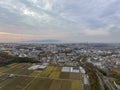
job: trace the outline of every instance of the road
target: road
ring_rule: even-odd
[[[108,77],[104,76],[103,79],[106,84],[109,88],[111,90],[116,90],[111,83]]]
[[[102,79],[101,79],[99,74],[97,73],[96,72],[97,77],[98,77],[101,88],[101,90],[105,90]]]
[[[103,78],[104,83],[106,84],[109,89],[110,90],[116,90],[112,84],[111,83],[109,79],[109,77],[105,76],[101,73],[97,71],[98,76],[99,75],[98,79],[100,76],[102,80]]]

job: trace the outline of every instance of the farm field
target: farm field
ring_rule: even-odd
[[[40,75],[42,77],[46,77],[55,78],[59,78],[60,73],[61,71],[61,67],[52,66],[48,66]]]
[[[80,79],[80,74],[74,73],[67,73],[61,72],[61,67],[53,66],[48,66],[46,69],[42,70],[28,70],[28,68],[33,64],[27,63],[22,63],[16,64],[18,63],[14,63],[3,67],[0,67],[0,90],[82,90],[82,83],[80,81],[81,77]],[[9,77],[10,74],[14,74],[16,76],[14,77]]]
[[[113,68],[112,71],[117,73],[120,74],[120,68]]]

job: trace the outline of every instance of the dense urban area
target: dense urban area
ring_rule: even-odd
[[[0,46],[0,90],[120,90],[120,44],[115,44],[111,43],[107,44],[103,43],[88,43],[74,44],[76,43],[67,44],[61,43],[63,44],[46,44],[32,43],[34,44],[28,43],[1,43]]]

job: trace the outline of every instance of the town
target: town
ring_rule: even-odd
[[[68,89],[67,87],[66,90],[93,90],[91,89],[94,88],[94,90],[115,90],[120,89],[120,74],[119,69],[120,71],[120,44],[116,44],[94,43],[76,43],[66,44],[62,43],[58,44],[52,44],[26,43],[1,43],[0,46],[0,55],[1,67],[3,67],[2,64],[3,58],[4,58],[2,54],[6,54],[12,57],[16,57],[21,59],[17,62],[13,60],[12,62],[15,63],[22,62],[29,63],[29,61],[21,61],[26,58],[31,58],[32,62],[29,66],[24,70],[28,70],[30,72],[40,72],[33,75],[34,78],[37,77],[36,75],[40,74],[40,77],[44,78],[47,77],[46,79],[54,79],[61,80],[65,79],[70,80],[75,80],[73,79],[80,81],[76,84],[78,84],[78,89],[76,86],[76,89]],[[9,77],[22,76],[26,76],[27,78],[27,74],[20,73],[22,74],[11,72],[12,73],[5,72],[3,69],[3,73],[9,75]],[[28,86],[26,85],[25,89],[22,90],[31,90],[33,90],[28,87],[32,87],[32,85]],[[54,68],[60,69],[58,71],[54,71]],[[65,90],[65,89],[54,89],[56,90]],[[5,62],[3,63],[7,65],[10,62],[5,63]],[[74,86],[70,86],[72,87],[74,88]],[[10,89],[6,89],[4,90],[8,90]],[[1,89],[1,85],[3,84],[0,84]],[[54,90],[53,89],[49,89],[52,90]],[[35,89],[38,90],[40,89]],[[46,90],[48,89],[43,89]]]

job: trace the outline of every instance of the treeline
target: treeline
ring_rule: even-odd
[[[89,75],[89,78],[91,90],[101,90],[101,89],[98,78],[95,73],[91,72],[87,75]]]
[[[35,59],[26,57],[22,58],[21,57],[8,55],[7,53],[0,52],[0,66],[7,65],[13,63],[36,63],[41,62]]]
[[[15,62],[20,63],[25,63],[23,62],[28,63],[26,62],[33,63],[37,63],[41,62],[35,59],[26,57],[22,58],[18,57],[16,57],[12,60]]]
[[[86,71],[87,75],[88,73],[90,85],[89,90],[101,90],[101,87],[99,83],[99,80],[96,74],[96,66],[95,68],[92,64],[88,63],[84,63],[86,64],[83,66]]]

